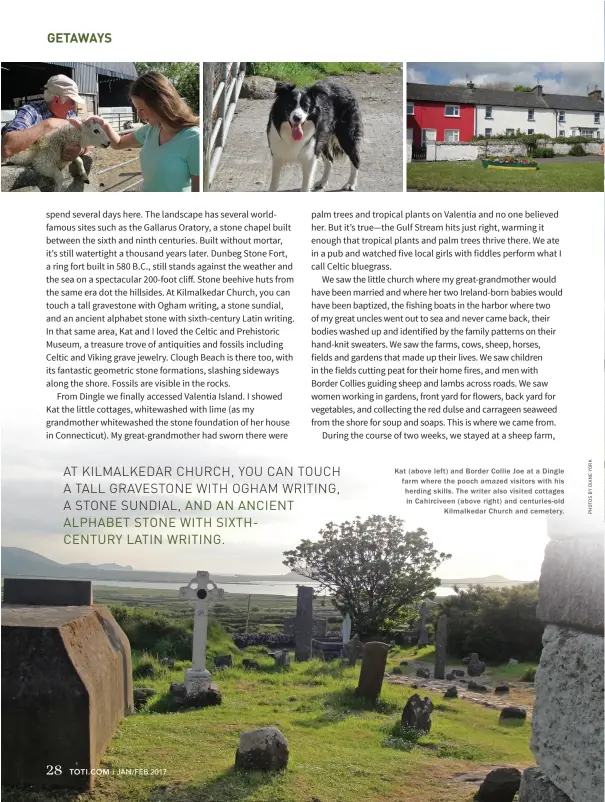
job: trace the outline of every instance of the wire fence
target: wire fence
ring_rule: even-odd
[[[209,191],[226,144],[229,128],[233,118],[245,75],[246,62],[205,62],[203,66],[203,136],[204,158],[204,190]]]

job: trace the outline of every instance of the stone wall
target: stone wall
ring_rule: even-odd
[[[426,161],[472,161],[484,158],[486,154],[490,156],[520,156],[525,157],[529,154],[525,144],[509,140],[490,139],[474,142],[461,142],[457,143],[441,142],[428,142],[426,146]],[[538,141],[538,147],[545,147],[552,148],[556,155],[568,155],[571,148],[571,144],[553,142],[546,140]],[[602,153],[603,144],[595,142],[593,143],[584,143],[583,147],[587,154],[597,155]],[[408,161],[411,161],[411,148],[408,142]]]
[[[543,649],[535,681],[536,696],[532,722],[531,747],[539,767],[525,772],[520,791],[519,802],[570,802],[602,802],[604,795],[603,768],[603,695],[604,691],[603,650],[604,602],[603,543],[602,534],[565,536],[551,531],[540,578],[538,616],[546,625],[543,640]]]

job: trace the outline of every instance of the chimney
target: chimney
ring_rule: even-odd
[[[466,85],[469,90],[472,91],[474,90],[475,86],[475,84],[471,81],[469,81]]]
[[[536,94],[540,97],[542,96],[543,92],[543,86],[538,84],[532,89],[532,93]]]
[[[588,93],[588,97],[595,101],[601,101],[602,99],[602,90],[600,90],[595,88],[595,89],[591,91]]]

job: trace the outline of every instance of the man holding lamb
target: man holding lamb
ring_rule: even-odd
[[[66,124],[66,121],[76,118],[77,106],[84,104],[83,98],[79,95],[76,83],[66,75],[56,75],[49,79],[44,88],[44,100],[26,104],[19,109],[14,119],[2,127],[2,161],[27,149],[41,137]],[[64,161],[73,161],[86,151],[74,143],[64,146],[63,155]]]

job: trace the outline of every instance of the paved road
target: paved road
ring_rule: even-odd
[[[361,108],[365,134],[357,192],[403,192],[403,76],[399,74],[361,74],[335,79],[341,80],[355,93]],[[212,191],[258,192],[267,190],[270,182],[271,163],[266,134],[266,126],[272,101],[239,99],[229,133],[226,147],[212,185]],[[345,159],[336,163],[331,175],[328,190],[339,190],[349,176],[349,161]],[[295,165],[282,174],[280,190],[293,191],[300,189],[302,174],[299,166]]]

